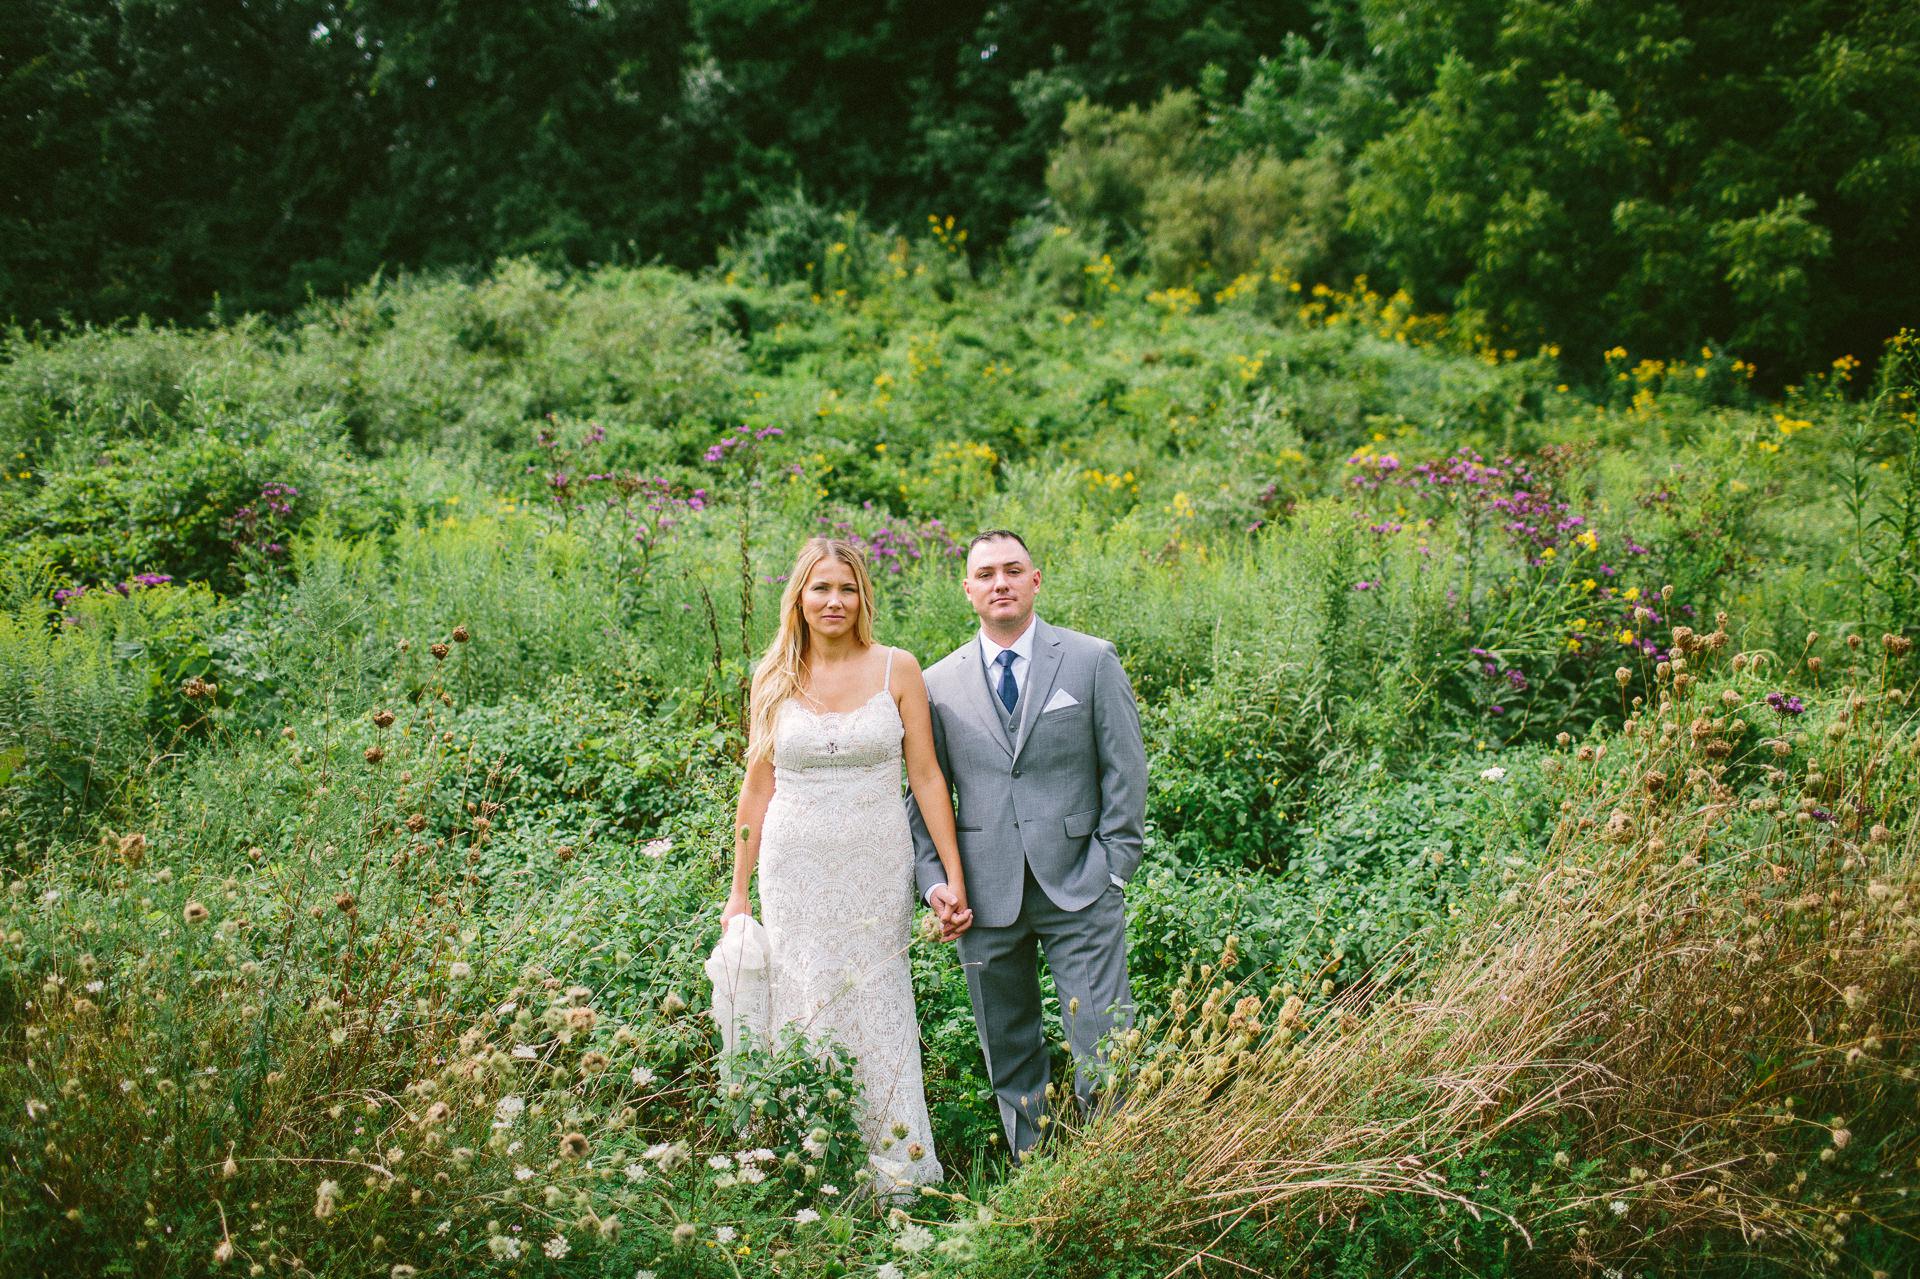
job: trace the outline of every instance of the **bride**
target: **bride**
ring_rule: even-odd
[[[907,950],[912,922],[914,850],[900,791],[902,765],[957,900],[943,920],[949,939],[970,925],[948,788],[936,759],[928,700],[920,669],[910,654],[873,643],[874,595],[862,553],[845,541],[815,536],[803,545],[783,592],[778,630],[752,678],[748,765],[737,809],[734,873],[721,925],[750,910],[749,886],[757,864],[770,947],[774,1026],[797,1025],[811,1036],[829,1035],[851,1050],[862,1094],[859,1121],[880,1191],[942,1178],[931,1140]]]

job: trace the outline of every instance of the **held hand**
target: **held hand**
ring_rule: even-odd
[[[733,918],[740,915],[751,915],[750,901],[743,895],[730,895],[723,909],[721,920],[722,933],[724,937],[727,927]]]
[[[966,904],[964,892],[957,893],[948,885],[943,884],[930,891],[929,898],[930,904],[941,925],[941,941],[953,941],[971,925],[972,913]]]

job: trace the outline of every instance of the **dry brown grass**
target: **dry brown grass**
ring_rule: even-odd
[[[1660,670],[1657,706],[1633,707],[1623,731],[1589,745],[1563,743],[1561,820],[1538,865],[1507,870],[1416,973],[1411,952],[1314,1007],[1279,988],[1261,996],[1223,987],[1177,997],[1164,1025],[1145,1027],[1127,1053],[1137,1074],[1126,1105],[1098,1119],[1031,1200],[1031,1219],[1052,1238],[1084,1234],[1083,1204],[1111,1214],[1116,1169],[1131,1180],[1132,1243],[1160,1250],[1170,1272],[1207,1259],[1248,1264],[1243,1222],[1258,1229],[1262,1257],[1389,1196],[1418,1196],[1477,1217],[1497,1210],[1462,1173],[1473,1159],[1553,1160],[1509,1220],[1512,1244],[1548,1266],[1682,1255],[1711,1237],[1719,1248],[1815,1267],[1837,1263],[1864,1225],[1912,1238],[1920,1127],[1913,1123],[1916,1034],[1920,1032],[1920,852],[1915,727],[1899,677],[1912,665],[1894,650],[1854,653],[1843,684],[1820,691],[1803,665],[1792,673],[1813,709],[1791,721],[1764,703],[1772,662],[1761,654],[1720,661],[1723,632],[1675,637],[1686,658]]]

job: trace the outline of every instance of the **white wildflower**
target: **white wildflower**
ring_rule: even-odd
[[[488,1251],[496,1258],[512,1260],[521,1257],[522,1245],[519,1239],[503,1235],[495,1235],[488,1238]]]
[[[896,1240],[896,1245],[901,1251],[911,1254],[923,1252],[933,1244],[933,1236],[927,1228],[916,1223],[907,1226],[901,1230]]]
[[[801,1208],[794,1214],[794,1221],[801,1225],[811,1224],[819,1220],[820,1215],[816,1210],[809,1208]]]
[[[647,1068],[637,1066],[630,1071],[630,1081],[635,1087],[644,1088],[650,1087],[658,1080],[654,1072]]]
[[[764,1180],[766,1175],[764,1171],[755,1165],[744,1165],[739,1169],[738,1178],[740,1183],[751,1185],[759,1184]]]
[[[1506,770],[1499,766],[1493,766],[1482,771],[1480,775],[1481,779],[1490,782],[1500,782],[1506,775]]]
[[[716,1228],[714,1233],[716,1241],[723,1244],[730,1243],[736,1238],[737,1233],[734,1227],[725,1225]]]
[[[1617,1216],[1623,1216],[1629,1211],[1629,1204],[1623,1199],[1613,1199],[1608,1205],[1611,1211]]]
[[[709,1168],[718,1171],[730,1170],[733,1166],[731,1159],[725,1155],[715,1155],[708,1158],[706,1162]]]
[[[565,1236],[556,1234],[544,1244],[543,1251],[547,1257],[558,1260],[564,1258],[570,1252],[570,1246]]]
[[[649,842],[642,847],[641,853],[649,858],[657,860],[663,857],[672,850],[674,843],[670,837],[662,837]]]
[[[515,1168],[513,1174],[516,1181],[523,1182],[530,1180],[536,1175],[535,1171],[527,1166],[522,1165]]]
[[[531,1045],[522,1043],[515,1045],[511,1052],[513,1058],[525,1060],[537,1058],[537,1050]]]
[[[645,1178],[647,1171],[642,1163],[635,1162],[627,1164],[622,1171],[629,1181],[639,1181]]]
[[[495,1112],[496,1119],[505,1124],[512,1124],[525,1109],[524,1099],[517,1095],[508,1095],[503,1097],[496,1103]]]
[[[463,980],[472,976],[472,967],[468,962],[455,960],[449,967],[449,976],[456,980]]]

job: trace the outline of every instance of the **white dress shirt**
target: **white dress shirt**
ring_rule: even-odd
[[[1024,704],[1027,691],[1028,675],[1032,667],[1031,657],[1037,629],[1031,616],[1027,628],[1011,645],[1003,646],[989,637],[983,627],[979,634],[979,644],[990,687],[997,700],[1000,681],[999,659],[1002,653],[1010,651],[1014,654],[1011,669],[1019,696],[1014,710],[1024,724],[1026,717]]]
[[[990,688],[997,700],[1000,680],[998,663],[1001,653],[1011,651],[1014,655],[1011,668],[1018,696],[1015,711],[1020,717],[1020,725],[1024,726],[1027,719],[1028,677],[1032,667],[1032,652],[1037,628],[1030,617],[1028,628],[1010,645],[1002,645],[990,638],[984,628],[979,632],[978,641]],[[1113,884],[1124,888],[1124,883],[1117,876],[1109,875]],[[927,895],[929,899],[934,888],[929,888]]]

